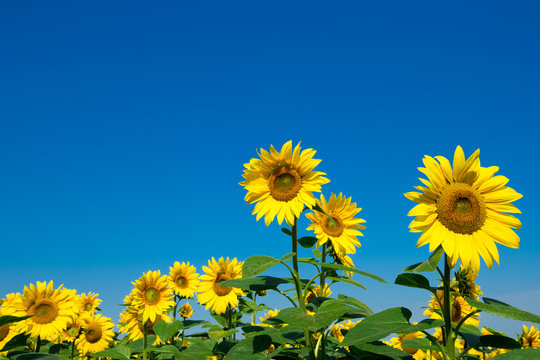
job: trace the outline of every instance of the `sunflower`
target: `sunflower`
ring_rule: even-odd
[[[167,279],[168,279],[169,285],[173,292],[177,294],[182,297],[189,298],[193,297],[197,289],[199,282],[198,276],[200,275],[196,272],[196,268],[188,262],[187,263],[183,262],[180,264],[177,260],[172,268],[170,266],[170,273]]]
[[[19,332],[24,332],[28,334],[32,337],[39,337],[42,339],[58,336],[66,328],[67,324],[75,314],[74,309],[75,305],[74,300],[75,293],[71,290],[66,290],[62,289],[63,284],[57,289],[53,289],[53,281],[48,282],[41,282],[37,281],[36,285],[32,284],[25,288],[20,299],[12,304],[13,310],[10,315],[19,316],[31,316],[30,318],[16,323],[16,330]]]
[[[15,323],[5,324],[0,326],[0,350],[16,335],[18,334],[15,328]],[[0,313],[0,317],[11,313],[12,304],[20,297],[20,294],[15,294],[14,293],[6,295],[6,299],[1,299]],[[8,352],[0,352],[0,357],[5,356]]]
[[[73,315],[71,319],[67,324],[62,334],[62,339],[67,341],[70,342],[74,341],[79,335],[81,329],[82,323],[82,322],[79,316],[78,316]]]
[[[351,203],[351,198],[346,198],[340,193],[337,197],[333,192],[327,202],[325,198],[321,193],[321,200],[316,202],[327,215],[319,212],[305,214],[312,223],[307,229],[315,232],[318,240],[316,244],[317,247],[330,241],[335,251],[339,253],[352,254],[356,253],[356,247],[361,246],[356,236],[364,236],[358,229],[365,229],[365,225],[361,225],[365,220],[353,217],[362,209],[356,207],[356,203]]]
[[[142,317],[140,313],[138,313],[136,309],[132,307],[126,307],[120,315],[120,319],[119,324],[120,332],[124,333],[128,335],[129,340],[134,341],[143,338],[144,334],[144,329],[143,324],[141,320]],[[168,323],[172,320],[171,319],[168,314],[164,313],[156,317],[155,321],[146,321],[146,329],[147,335],[155,335],[153,328],[154,325],[161,320],[163,320]],[[154,345],[160,344],[163,342],[157,336],[155,342],[154,340]]]
[[[494,260],[499,262],[499,256],[495,242],[512,248],[519,248],[519,237],[512,229],[519,229],[522,225],[517,218],[506,213],[521,213],[512,203],[523,196],[505,185],[509,180],[502,175],[493,176],[499,169],[494,166],[486,168],[480,166],[479,149],[466,160],[462,149],[459,145],[454,153],[453,168],[447,159],[441,156],[431,157],[426,155],[423,160],[425,168],[417,168],[427,176],[428,180],[419,179],[425,186],[415,187],[422,192],[410,192],[403,194],[409,199],[418,203],[407,215],[417,217],[409,224],[410,232],[422,232],[417,244],[417,248],[429,243],[429,251],[434,251],[440,244],[451,260],[453,267],[459,258],[463,266],[472,269],[478,274],[481,256],[490,269]]]
[[[462,296],[452,295],[451,320],[453,324],[457,324],[464,318],[471,313],[477,309],[468,304]],[[442,310],[437,300],[434,295],[429,303],[429,307],[424,312],[424,314],[429,316],[434,319],[442,319],[441,315],[435,310]],[[478,312],[465,320],[464,324],[472,325],[476,327],[479,327]],[[443,290],[437,290],[436,296],[439,298],[441,304],[444,306],[444,294]]]
[[[260,159],[251,159],[249,163],[244,164],[245,169],[243,176],[246,180],[240,183],[248,192],[245,197],[246,203],[251,204],[257,202],[253,211],[258,221],[264,214],[267,227],[276,217],[280,226],[285,218],[290,227],[294,224],[294,219],[299,217],[305,206],[310,208],[317,204],[312,192],[321,192],[321,185],[328,183],[328,179],[322,176],[327,174],[313,170],[322,160],[312,159],[316,152],[312,149],[306,149],[301,152],[300,143],[293,149],[291,140],[284,144],[279,153],[271,144],[269,153],[262,148],[259,155]]]
[[[168,287],[167,278],[166,274],[162,276],[159,270],[155,271],[149,271],[140,278],[131,284],[135,285],[132,294],[132,305],[141,311],[143,322],[150,321],[154,322],[157,317],[165,312],[171,307],[175,305],[175,303],[172,299],[173,295]]]
[[[281,325],[265,323],[266,320],[276,317],[279,313],[279,310],[277,309],[273,309],[275,310],[270,310],[261,317],[259,317],[259,318],[261,322],[258,325],[257,323],[258,326],[271,327],[281,327],[285,325]]]
[[[347,332],[358,324],[361,320],[359,321],[354,322],[350,320],[347,320],[340,324],[336,324],[332,326],[331,331],[332,336],[333,336],[340,342],[342,342],[345,336],[345,334],[343,334],[343,330]]]
[[[526,325],[521,325],[523,326],[523,330],[521,335],[518,340],[521,343],[523,348],[529,348],[536,349],[540,347],[540,334],[538,330],[533,326],[531,326],[529,330]]]
[[[397,334],[397,337],[390,338],[390,346],[397,348],[404,351],[413,356],[414,359],[422,358],[426,357],[421,353],[416,355],[419,349],[406,347],[403,346],[403,342],[410,339],[415,339],[424,338],[424,334],[419,331],[411,333],[405,334]],[[413,325],[417,325],[416,321]]]
[[[335,262],[341,265],[349,267],[354,268],[354,263],[351,257],[344,252],[340,251],[335,251],[337,250],[332,247],[330,247],[330,254],[334,259]],[[350,271],[343,271],[343,273],[347,276],[352,278],[354,272]]]
[[[181,316],[185,319],[189,319],[192,315],[194,311],[190,304],[188,303],[186,303],[182,305],[179,311],[180,316]]]
[[[97,308],[102,301],[102,300],[97,298],[99,294],[90,292],[88,295],[85,293],[81,294],[79,298],[79,309],[80,313],[83,313],[94,314]]]
[[[477,300],[483,293],[480,287],[474,282],[479,275],[470,269],[468,269],[461,267],[456,273],[456,280],[451,285],[457,291],[464,296],[472,298]]]
[[[311,303],[314,298],[319,297],[328,297],[333,293],[330,289],[328,284],[325,284],[324,290],[322,294],[321,293],[321,286],[319,285],[316,286],[311,289],[307,295],[305,299],[306,303]]]
[[[223,286],[218,284],[223,281],[242,277],[242,270],[243,262],[238,262],[236,258],[231,260],[221,257],[217,262],[214,257],[208,261],[208,266],[203,266],[205,274],[200,277],[201,281],[199,288],[198,300],[202,304],[206,304],[206,308],[216,312],[218,314],[224,314],[228,306],[233,306],[236,310],[238,303],[238,296],[243,296],[243,291],[238,288]]]
[[[76,345],[81,354],[92,354],[107,349],[113,340],[113,331],[114,325],[110,318],[103,316],[100,314],[94,314],[92,315],[84,314],[81,320],[84,330],[80,337],[76,341]]]

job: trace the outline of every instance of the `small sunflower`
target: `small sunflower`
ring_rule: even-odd
[[[119,324],[120,332],[126,334],[130,341],[134,341],[143,338],[144,334],[144,329],[143,324],[141,320],[142,318],[141,314],[136,311],[138,310],[132,307],[126,307],[120,315],[120,319]],[[146,321],[146,329],[147,335],[155,335],[153,328],[154,324],[162,320],[169,323],[171,319],[168,314],[164,313],[156,317],[155,321]],[[162,342],[158,336],[153,345],[161,344]]]
[[[538,330],[533,326],[531,326],[529,330],[526,325],[521,325],[523,326],[523,330],[521,335],[518,340],[522,345],[523,348],[529,348],[536,349],[540,347],[540,334]]]
[[[15,323],[3,324],[5,325],[0,326],[0,350],[18,333],[15,329]],[[2,299],[0,309],[0,317],[5,315],[9,315],[12,311],[11,310],[11,306],[20,296],[20,294],[7,294],[6,299]],[[5,356],[8,352],[0,352],[0,357]]]
[[[472,270],[462,267],[456,273],[456,279],[451,285],[457,291],[464,296],[472,298],[477,300],[483,293],[480,287],[474,282],[479,275]]]
[[[229,305],[236,309],[238,304],[238,296],[243,296],[243,291],[238,288],[223,286],[218,284],[223,281],[242,277],[242,270],[243,262],[238,262],[236,258],[231,260],[221,257],[217,262],[214,257],[208,262],[208,266],[203,266],[205,274],[200,276],[201,282],[199,286],[199,290],[198,299],[201,304],[206,304],[206,308],[219,314],[224,314]]]
[[[502,175],[494,176],[499,168],[494,166],[487,168],[480,166],[479,149],[466,160],[462,149],[459,145],[454,153],[453,168],[447,159],[441,156],[431,157],[426,155],[423,160],[425,168],[417,168],[427,176],[428,180],[419,179],[425,186],[415,187],[422,192],[411,192],[403,194],[409,199],[418,203],[407,215],[415,217],[409,226],[411,232],[422,232],[417,244],[417,248],[429,243],[429,252],[441,245],[454,266],[459,258],[464,267],[471,268],[478,274],[480,263],[480,255],[490,269],[494,261],[500,262],[496,243],[513,248],[519,248],[519,236],[511,229],[519,229],[522,225],[517,218],[506,213],[521,213],[512,203],[523,196],[505,185],[509,180]]]
[[[190,304],[188,303],[186,303],[182,305],[179,311],[180,316],[181,316],[185,319],[189,319],[192,315],[194,311]]]
[[[180,264],[177,260],[172,268],[170,266],[170,273],[168,277],[169,285],[173,292],[181,296],[187,298],[192,298],[197,290],[199,282],[198,276],[200,275],[196,272],[196,268],[188,262],[187,263],[183,262]]]
[[[83,315],[81,320],[84,331],[83,332],[76,341],[76,345],[81,354],[91,354],[102,351],[108,348],[113,339],[113,331],[114,325],[110,318],[97,314],[92,315],[87,314]]]
[[[468,304],[462,296],[452,295],[451,320],[453,324],[457,324],[464,318],[471,313],[477,309]],[[434,319],[443,319],[435,310],[441,310],[439,303],[434,295],[429,304],[429,308],[424,311],[424,314],[429,316]],[[471,325],[477,327],[479,326],[478,312],[465,320],[464,324]],[[437,290],[437,296],[444,307],[444,294],[443,290]]]
[[[403,342],[410,339],[414,339],[423,338],[424,334],[419,331],[411,333],[405,334],[397,334],[398,336],[390,339],[390,346],[394,347],[404,351],[413,356],[414,359],[423,358],[425,355],[421,353],[417,356],[415,356],[419,349],[406,347],[403,346]],[[417,325],[414,322],[413,325]]]
[[[358,324],[361,320],[356,322],[350,321],[352,320],[348,320],[340,324],[339,323],[334,325],[331,329],[331,334],[340,342],[342,342],[347,332]]]
[[[325,287],[323,292],[321,295],[321,287],[322,286],[318,285],[312,288],[306,297],[306,303],[311,303],[312,299],[313,299],[317,297],[328,297],[333,293],[330,289],[328,284],[325,284]]]
[[[98,306],[101,304],[102,300],[98,298],[99,294],[90,292],[88,295],[85,293],[81,294],[79,298],[79,310],[81,314],[87,313],[88,314],[94,314]]]
[[[16,323],[16,330],[19,332],[24,332],[28,334],[32,337],[39,337],[43,339],[51,338],[59,336],[63,329],[66,328],[67,324],[75,314],[74,310],[75,304],[73,299],[75,295],[74,291],[62,289],[63,284],[57,289],[53,289],[53,281],[48,282],[41,282],[37,281],[36,285],[32,284],[25,288],[20,299],[13,304],[13,310],[10,315],[19,316],[31,316],[30,318]]]
[[[150,321],[154,322],[157,317],[165,312],[171,307],[175,305],[175,303],[172,299],[173,295],[168,287],[167,278],[166,274],[162,276],[159,270],[155,271],[149,271],[140,278],[131,284],[135,285],[132,294],[132,305],[141,311],[143,322]]]
[[[317,203],[328,216],[320,212],[309,213],[305,214],[312,223],[307,229],[315,232],[318,240],[316,246],[318,247],[330,241],[335,251],[339,253],[352,254],[356,253],[356,247],[361,246],[356,236],[364,236],[358,229],[365,229],[365,225],[361,225],[365,220],[353,217],[362,209],[356,207],[356,203],[351,203],[351,198],[346,198],[340,193],[337,197],[333,192],[327,202],[323,194]]]
[[[79,316],[72,316],[71,320],[67,323],[66,327],[63,332],[62,337],[62,339],[67,341],[70,342],[74,341],[79,335],[81,330],[82,324],[82,322]]]
[[[317,204],[312,192],[321,192],[321,185],[328,183],[328,179],[322,176],[327,174],[313,170],[322,160],[312,159],[316,152],[312,149],[306,149],[301,152],[300,144],[292,149],[292,140],[284,144],[279,153],[271,144],[269,153],[262,148],[259,155],[260,159],[251,159],[249,163],[244,164],[245,169],[243,176],[246,180],[240,183],[248,192],[245,197],[246,203],[251,204],[257,202],[252,214],[257,214],[257,220],[264,216],[267,227],[276,217],[280,226],[284,219],[291,227],[294,223],[294,219],[299,217],[305,206],[310,208]]]
[[[276,325],[272,324],[265,323],[265,321],[274,317],[278,316],[279,312],[278,308],[273,310],[270,310],[261,317],[259,317],[259,318],[261,322],[258,325],[257,323],[258,326],[271,327],[276,327]],[[280,325],[279,327],[283,326],[284,325]]]

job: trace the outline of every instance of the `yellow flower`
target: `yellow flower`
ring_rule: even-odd
[[[361,320],[356,322],[350,321],[352,320],[348,320],[340,324],[335,324],[331,329],[331,334],[340,342],[344,341],[343,340],[345,335],[341,332],[344,331],[348,331],[358,324]]]
[[[418,331],[416,332],[405,334],[397,334],[398,336],[390,339],[390,345],[394,347],[404,351],[413,356],[419,351],[415,348],[403,347],[403,342],[407,340],[412,339],[423,338],[424,336],[423,332]],[[412,324],[416,325],[416,323]],[[423,354],[418,354],[421,355]]]
[[[246,203],[251,204],[257,202],[253,211],[258,221],[264,214],[267,227],[276,217],[280,226],[284,219],[292,227],[294,219],[299,217],[305,206],[311,208],[317,203],[312,192],[321,192],[321,185],[330,182],[324,177],[325,173],[314,171],[315,167],[321,162],[317,159],[312,159],[316,152],[312,149],[306,149],[301,152],[300,143],[292,150],[292,140],[284,144],[279,153],[271,144],[269,153],[261,148],[260,159],[251,159],[249,163],[244,164],[245,169],[243,176],[246,180],[240,183],[248,191],[245,197]]]
[[[500,262],[496,242],[512,248],[519,248],[519,238],[512,228],[518,229],[522,226],[518,218],[505,213],[521,213],[512,203],[523,196],[507,186],[508,179],[502,175],[494,176],[499,168],[494,166],[486,168],[480,166],[479,149],[466,160],[462,149],[459,145],[454,153],[453,168],[447,159],[441,156],[431,157],[426,155],[423,160],[425,168],[419,168],[429,180],[419,179],[425,186],[415,187],[422,192],[410,192],[403,195],[418,204],[407,215],[417,217],[409,224],[410,232],[422,232],[416,247],[429,244],[429,251],[433,251],[441,244],[454,266],[459,258],[463,266],[472,269],[478,274],[480,264],[480,255],[490,269],[494,260]]]
[[[81,320],[84,330],[82,334],[77,338],[76,343],[77,349],[83,354],[94,353],[102,351],[108,348],[113,339],[113,331],[114,325],[110,318],[103,316],[100,314],[84,314]]]
[[[459,323],[464,317],[476,310],[475,308],[468,304],[462,296],[458,296],[452,295],[451,320],[453,324]],[[434,295],[429,304],[429,308],[424,311],[424,314],[429,316],[434,319],[443,319],[435,310],[441,310],[439,303]],[[478,313],[476,313],[465,320],[464,324],[472,325],[478,328],[479,324]],[[443,290],[437,290],[437,296],[444,307],[444,294]]]
[[[323,194],[317,203],[328,216],[318,211],[306,214],[307,218],[313,223],[306,229],[315,231],[318,240],[316,246],[318,247],[330,241],[333,247],[337,253],[353,254],[356,253],[356,247],[361,246],[356,236],[364,236],[358,229],[365,229],[365,225],[361,225],[365,220],[353,217],[362,209],[356,207],[356,203],[351,203],[351,198],[346,198],[340,193],[337,197],[333,192],[327,202]]]
[[[540,335],[538,330],[533,326],[531,326],[529,330],[526,325],[521,325],[523,326],[523,330],[521,336],[520,335],[519,340],[521,343],[523,348],[530,348],[535,349],[540,347]]]
[[[208,262],[208,266],[202,266],[205,274],[200,277],[201,281],[199,288],[198,300],[202,304],[206,304],[206,308],[219,314],[224,314],[228,306],[230,306],[236,309],[238,304],[238,296],[243,296],[243,291],[238,288],[223,286],[218,284],[223,281],[240,278],[242,277],[242,270],[243,262],[238,262],[236,258],[229,260],[222,257],[217,261],[213,257]]]
[[[483,295],[480,286],[476,285],[475,281],[478,276],[473,270],[462,267],[456,273],[457,280],[452,282],[451,287],[464,296],[469,297],[474,299],[478,299],[480,295]]]
[[[38,337],[45,339],[59,336],[73,315],[75,315],[74,291],[66,290],[62,289],[63,284],[57,289],[53,289],[53,281],[48,282],[41,282],[37,281],[36,285],[32,284],[27,287],[25,286],[22,296],[12,304],[13,310],[10,315],[19,316],[33,316],[25,320],[15,323],[15,329],[19,332],[24,332],[28,334],[32,337]]]
[[[167,276],[165,275],[161,276],[160,270],[156,271],[149,271],[140,278],[131,284],[135,285],[132,294],[132,305],[142,312],[142,320],[145,322],[149,320],[154,322],[157,317],[167,311],[171,307],[176,303],[172,299],[173,295],[167,285]]]
[[[332,293],[332,292],[329,288],[329,284],[325,284],[325,286],[322,296],[321,293],[321,289],[320,285],[318,285],[312,288],[306,297],[306,303],[311,303],[312,299],[316,297],[329,297]]]
[[[128,335],[129,340],[134,341],[143,338],[144,334],[144,329],[142,319],[142,314],[137,312],[136,308],[127,306],[120,315],[119,327],[121,332]],[[155,335],[153,328],[154,325],[161,320],[163,320],[170,323],[171,319],[168,314],[164,313],[157,316],[154,321],[145,321],[147,335]],[[153,345],[161,344],[162,343],[158,336]]]
[[[270,324],[264,323],[265,321],[274,317],[278,316],[279,312],[278,308],[273,310],[270,310],[261,317],[259,317],[259,318],[261,322],[258,325],[257,323],[258,326],[273,327],[280,327],[285,326],[280,324],[279,326],[273,325],[275,324]]]
[[[83,313],[94,314],[97,308],[102,301],[102,300],[97,298],[99,294],[90,292],[89,291],[88,295],[85,293],[81,294],[79,298],[79,308],[81,313]]]
[[[67,324],[62,334],[62,339],[67,341],[70,342],[74,341],[79,335],[81,329],[82,323],[81,318],[80,320],[79,316],[74,315],[71,319]]]
[[[199,282],[198,276],[200,275],[196,272],[196,268],[188,262],[187,263],[183,262],[180,264],[177,260],[172,268],[170,266],[170,273],[168,277],[169,285],[173,291],[175,293],[182,297],[189,298],[193,297],[197,289]]]
[[[186,303],[182,305],[179,311],[180,316],[181,316],[186,319],[189,319],[193,313],[194,311],[190,304],[188,303]]]
[[[15,328],[16,323],[11,323],[0,326],[0,350],[16,335],[18,334]],[[6,295],[6,299],[1,299],[0,313],[0,317],[5,315],[9,315],[12,311],[12,304],[20,298],[20,294],[15,294],[14,293]],[[0,352],[0,356],[6,356],[7,352]]]

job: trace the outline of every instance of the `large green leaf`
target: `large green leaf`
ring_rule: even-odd
[[[156,352],[157,353],[162,353],[166,355],[169,355],[174,358],[178,358],[182,355],[181,354],[180,350],[175,346],[171,345],[166,344],[168,345],[162,345],[152,346],[148,348],[148,351]]]
[[[171,323],[168,323],[163,320],[159,320],[153,327],[155,334],[159,337],[162,342],[166,342],[170,338],[179,332],[183,325],[181,320],[177,320]]]
[[[307,263],[331,269],[340,270],[356,273],[367,277],[386,284],[388,283],[385,280],[378,276],[358,269],[338,264],[330,263],[324,263],[316,261],[310,258],[303,258],[297,260],[300,262]]]
[[[143,351],[143,338],[142,338],[132,342],[129,342],[127,345],[131,350],[132,353],[142,353]],[[153,344],[157,338],[156,335],[148,335],[147,338],[147,343],[149,344]]]
[[[395,281],[395,284],[409,287],[425,289],[431,292],[435,292],[435,290],[431,287],[428,279],[422,275],[418,274],[410,273],[404,273],[398,275]]]
[[[338,295],[338,300],[347,305],[349,305],[361,310],[361,312],[364,316],[368,316],[373,315],[373,312],[367,305],[355,298],[346,296],[341,294]]]
[[[129,347],[125,345],[118,345],[114,347],[97,353],[92,354],[89,356],[96,357],[100,358],[98,357],[110,358],[120,360],[129,360],[132,352],[132,349]]]
[[[402,270],[404,272],[433,272],[436,270],[439,263],[444,253],[443,248],[439,246],[433,254],[429,258],[427,261],[411,265]]]
[[[342,342],[342,346],[355,345],[379,340],[393,333],[402,334],[406,334],[440,326],[444,323],[439,320],[429,319],[423,321],[416,325],[409,324],[409,320],[412,314],[408,309],[401,307],[397,307],[384,310],[366,318],[349,331]]]
[[[6,325],[6,324],[18,322],[26,319],[32,317],[30,316],[22,316],[22,317],[7,315],[3,315],[5,316],[0,316],[0,326]]]
[[[255,360],[266,359],[266,352],[272,343],[272,338],[268,335],[259,335],[255,336],[246,338],[235,345],[232,348],[225,357],[225,360]]]
[[[379,341],[372,341],[372,342],[357,344],[354,346],[355,350],[359,350],[377,354],[385,356],[395,360],[410,359],[410,355],[402,350],[389,346]]]
[[[479,345],[477,346],[488,347],[507,349],[517,349],[521,348],[521,344],[514,339],[505,336],[499,335],[484,335],[479,338]]]
[[[246,278],[227,280],[220,283],[220,286],[226,286],[239,288],[247,290],[256,291],[261,291],[271,289],[277,289],[278,285],[288,283],[288,281],[281,278],[269,276],[255,276],[257,277]]]
[[[317,242],[317,238],[315,237],[309,236],[306,236],[302,237],[297,240],[300,245],[305,248],[311,248]]]
[[[229,329],[231,330],[227,330],[209,331],[208,334],[210,339],[216,341],[225,337],[227,337],[234,334],[238,332],[238,330],[236,329]]]
[[[292,325],[299,328],[312,331],[316,331],[327,326],[351,309],[350,307],[337,300],[329,300],[322,303],[322,304],[314,315],[307,314],[299,308],[289,308],[281,310],[278,315],[274,318],[284,323]]]
[[[242,270],[243,278],[250,278],[255,276],[280,263],[279,259],[270,256],[260,255],[255,255],[248,258],[244,263]]]
[[[540,359],[540,349],[522,349],[520,350],[513,350],[509,352],[504,354],[498,355],[490,359],[497,360],[536,360]]]
[[[367,290],[365,286],[358,282],[347,277],[339,277],[327,276],[326,278],[330,280],[333,280],[337,282],[341,282],[353,285],[361,288],[365,290]]]
[[[517,308],[496,300],[483,297],[483,303],[473,299],[465,298],[466,301],[472,306],[487,313],[505,318],[540,324],[540,316]]]
[[[439,351],[438,347],[431,344],[430,340],[426,338],[415,338],[411,339],[407,339],[403,341],[402,346],[403,348],[407,348],[418,349],[426,351],[426,350]]]
[[[180,357],[177,359],[182,360],[198,360],[205,359],[208,357],[213,356],[213,349],[216,343],[212,340],[201,341],[198,339],[190,339],[191,343],[186,349],[182,351]]]

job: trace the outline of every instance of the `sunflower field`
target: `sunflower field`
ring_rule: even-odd
[[[261,254],[240,261],[235,258],[212,258],[199,271],[184,258],[171,265],[168,274],[151,269],[134,281],[132,291],[125,296],[116,322],[100,313],[98,293],[80,293],[49,281],[26,285],[19,293],[3,294],[0,304],[0,358],[17,359],[177,359],[181,360],[320,359],[417,359],[449,360],[468,359],[540,359],[540,333],[534,326],[525,326],[517,339],[480,324],[481,312],[529,323],[540,324],[540,316],[487,297],[476,283],[482,260],[489,269],[499,260],[497,244],[518,249],[520,221],[513,214],[521,213],[513,203],[522,196],[507,185],[509,179],[497,174],[499,167],[481,167],[478,150],[467,158],[459,145],[451,161],[442,156],[424,156],[421,184],[404,196],[415,203],[408,215],[412,217],[409,231],[419,233],[417,247],[428,245],[431,256],[425,261],[408,266],[394,280],[395,284],[429,292],[432,296],[424,312],[425,320],[411,323],[412,310],[402,307],[391,308],[375,313],[359,299],[335,292],[334,285],[339,283],[365,288],[357,279],[364,277],[387,284],[380,276],[355,268],[353,257],[359,247],[365,220],[359,217],[361,208],[343,193],[322,195],[323,185],[330,181],[325,173],[315,170],[321,161],[315,158],[315,149],[303,149],[289,141],[278,150],[271,145],[269,151],[263,149],[244,166],[242,186],[246,189],[245,202],[254,205],[253,214],[268,225],[276,220],[290,241],[291,251],[278,258]],[[276,309],[266,305],[269,293],[282,297],[289,307]],[[204,306],[213,320],[200,320],[192,307],[196,303]],[[298,221],[304,214],[310,226],[299,230]],[[278,266],[289,273],[286,277],[272,276]],[[311,257],[299,257],[299,246],[310,251]]]

